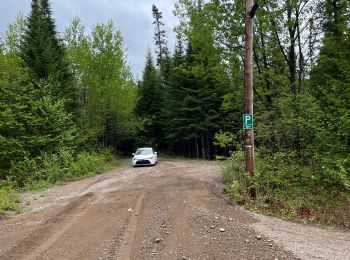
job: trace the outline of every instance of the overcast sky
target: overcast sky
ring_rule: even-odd
[[[170,49],[173,49],[175,38],[173,29],[176,24],[176,19],[173,15],[172,11],[174,7],[175,0],[51,0],[51,4],[56,22],[59,32],[63,32],[65,28],[69,25],[72,18],[77,15],[81,20],[84,26],[89,29],[97,23],[105,22],[112,19],[116,28],[123,34],[125,46],[127,53],[128,61],[133,71],[135,76],[141,77],[145,61],[145,54],[149,45],[153,50],[153,21],[151,9],[154,3],[162,12],[166,30],[168,34],[168,42]],[[0,31],[4,33],[9,23],[13,22],[17,14],[21,12],[26,15],[29,13],[30,9],[31,0],[0,0]]]

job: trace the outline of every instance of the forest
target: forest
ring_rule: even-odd
[[[304,218],[313,221],[349,226],[350,203],[350,3],[346,0],[260,0],[254,23],[254,124],[256,152],[256,167],[254,177],[247,176],[244,166],[244,132],[242,128],[242,116],[244,112],[244,84],[245,0],[178,0],[173,10],[180,24],[175,28],[176,41],[169,44],[161,10],[155,5],[150,9],[153,18],[155,54],[148,49],[142,77],[137,81],[128,65],[123,37],[112,21],[96,25],[88,31],[78,17],[74,17],[63,33],[58,33],[49,0],[32,0],[31,12],[26,16],[19,15],[0,39],[0,212],[7,209],[17,210],[11,201],[16,194],[12,190],[39,187],[100,172],[115,162],[114,154],[130,154],[136,147],[151,146],[164,153],[191,158],[212,159],[225,159],[229,162],[223,171],[224,190],[236,201],[254,210],[292,218]],[[253,187],[257,196],[253,202],[248,194]]]

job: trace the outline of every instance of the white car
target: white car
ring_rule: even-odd
[[[148,165],[155,165],[157,162],[157,152],[155,152],[152,148],[148,147],[144,148],[139,148],[136,152],[132,154],[133,156],[132,160],[132,164],[135,168],[135,166]]]

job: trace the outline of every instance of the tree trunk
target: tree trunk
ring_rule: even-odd
[[[289,61],[290,79],[289,77],[290,83],[290,88],[292,93],[296,95],[296,88],[295,84],[296,78],[296,62],[295,43],[295,32],[296,34],[295,28],[295,24],[291,24],[292,18],[292,12],[291,8],[288,8],[287,13],[288,19],[288,23],[289,41]]]
[[[202,146],[201,144],[202,152],[202,157],[204,160],[205,156],[205,147],[204,134],[202,134],[201,137],[201,142]]]
[[[304,72],[304,58],[302,50],[301,35],[300,29],[299,14],[297,10],[296,14],[297,32],[298,38],[297,36],[298,43],[299,59],[299,63],[298,82],[298,93],[301,93],[302,88],[302,84]]]
[[[206,133],[206,137],[207,141],[206,139],[207,150],[206,157],[204,158],[209,159],[211,158],[210,140],[209,131]]]

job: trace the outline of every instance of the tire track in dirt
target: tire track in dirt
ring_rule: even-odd
[[[173,259],[181,258],[183,253],[183,241],[184,236],[189,229],[186,222],[186,202],[186,195],[183,189],[182,185],[179,185],[181,178],[177,177],[173,185],[169,186],[165,193],[165,197],[166,205],[168,205],[169,219],[167,224],[171,229],[168,235],[165,240],[165,245],[163,255],[165,257],[169,257]]]
[[[161,259],[222,259],[215,257],[214,250],[203,244],[205,238],[198,235],[199,233],[196,227],[197,223],[193,218],[193,207],[198,207],[198,205],[207,204],[203,202],[203,198],[207,200],[208,190],[208,185],[203,182],[199,182],[190,178],[177,177],[173,182],[173,185],[166,192],[166,199],[169,210],[169,224],[172,228],[170,233],[166,237],[163,255]]]
[[[66,206],[57,214],[45,221],[44,224],[29,235],[24,238],[17,244],[9,250],[4,254],[6,259],[10,260],[12,259],[17,260],[24,256],[29,258],[36,253],[38,248],[45,248],[45,242],[51,238],[54,234],[56,230],[61,229],[65,225],[69,225],[70,221],[72,221],[72,216],[76,212],[80,210],[82,205],[88,200],[92,199],[94,195],[93,193],[88,193],[73,201]]]
[[[88,207],[82,208],[85,206],[80,205],[80,209],[78,213],[77,211],[77,214],[72,214],[69,221],[66,223],[57,231],[42,244],[36,249],[28,255],[26,257],[27,260],[34,260],[38,259],[41,254],[45,251],[49,249],[52,245],[54,245],[57,240],[68,230],[74,225],[75,225],[77,221],[81,220],[82,218],[85,214]],[[90,200],[90,204],[94,202]]]
[[[130,220],[126,229],[125,234],[122,240],[124,242],[123,243],[119,251],[119,255],[118,259],[123,260],[129,260],[132,252],[131,252],[136,231],[139,216],[141,209],[142,203],[145,197],[146,193],[144,190],[139,197],[134,208],[132,214],[131,212]]]
[[[141,209],[142,221],[139,221],[136,230],[137,235],[134,240],[134,244],[132,250],[132,252],[129,259],[147,260],[150,259],[164,259],[161,258],[164,246],[165,231],[169,227],[168,222],[169,217],[167,205],[165,199],[165,194],[164,189],[166,189],[167,184],[162,184],[154,187],[148,192],[143,202],[143,205]]]

